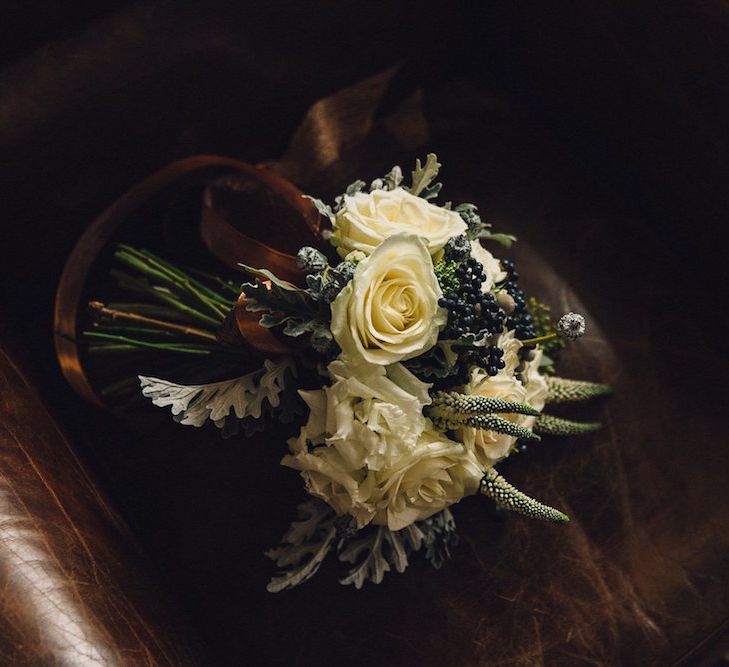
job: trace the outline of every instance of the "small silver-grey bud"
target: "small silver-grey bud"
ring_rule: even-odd
[[[451,237],[447,242],[444,248],[445,256],[448,260],[459,262],[465,261],[470,257],[471,249],[471,243],[465,235],[461,235],[459,236]]]
[[[312,333],[310,339],[310,344],[315,351],[321,354],[326,354],[332,351],[335,344],[331,332],[322,327],[320,328],[316,328]]]
[[[296,259],[298,268],[305,273],[317,273],[323,271],[328,265],[327,259],[323,253],[313,247],[305,246],[298,251]]]
[[[578,313],[570,312],[561,317],[557,324],[557,332],[559,336],[572,340],[580,337],[584,334],[586,329],[584,317]]]
[[[343,261],[335,267],[334,271],[335,271],[342,285],[346,284],[353,277],[356,267],[355,263],[348,261]]]
[[[343,261],[326,274],[326,282],[322,292],[323,298],[327,303],[331,303],[352,278],[354,274],[356,266],[353,262]]]

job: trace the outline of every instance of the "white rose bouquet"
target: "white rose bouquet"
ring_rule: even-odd
[[[158,406],[170,408],[177,422],[198,427],[211,420],[226,433],[255,431],[269,419],[298,424],[281,463],[300,474],[311,497],[299,506],[299,515],[278,547],[267,553],[280,570],[268,586],[272,592],[294,587],[313,575],[330,552],[350,567],[342,581],[360,587],[368,580],[379,583],[388,570],[404,571],[412,554],[421,553],[436,567],[440,567],[458,540],[451,508],[466,496],[480,493],[493,499],[500,508],[557,523],[569,522],[568,516],[516,490],[495,470],[499,463],[547,435],[577,435],[598,429],[600,424],[575,422],[542,413],[546,404],[587,400],[610,392],[606,385],[556,378],[553,359],[567,339],[578,338],[586,329],[582,316],[569,312],[552,325],[546,306],[523,295],[513,263],[495,258],[483,243],[512,244],[514,237],[493,233],[472,204],[434,204],[442,185],[435,182],[440,166],[432,153],[423,165],[418,161],[407,186],[399,166],[369,185],[357,180],[330,206],[312,198],[326,225],[321,248],[303,247],[297,257],[301,286],[280,279],[265,268],[243,267],[255,278],[234,292],[226,282],[222,294],[167,263],[152,254],[122,246],[116,258],[149,280],[167,276],[166,306],[183,287],[179,311],[186,316],[241,318],[270,333],[273,352],[260,369],[224,382],[184,385],[141,375],[142,393]],[[115,310],[92,303],[101,317],[115,317]],[[89,335],[111,338],[101,329]]]

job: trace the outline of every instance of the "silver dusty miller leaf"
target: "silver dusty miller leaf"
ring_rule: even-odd
[[[316,573],[331,549],[337,536],[335,522],[336,516],[333,510],[326,504],[312,499],[300,504],[297,508],[300,519],[292,523],[279,546],[266,552],[266,556],[275,562],[281,573],[272,578],[267,586],[268,592],[280,592],[294,587],[304,582]]]
[[[260,419],[265,402],[272,407],[277,407],[280,402],[280,395],[284,388],[284,378],[287,371],[293,370],[293,363],[289,358],[278,362],[266,360],[262,368],[240,377],[220,382],[197,385],[182,385],[154,377],[139,376],[143,395],[152,400],[153,404],[159,407],[169,407],[175,420],[184,425],[200,427],[209,420],[221,429],[224,425],[227,418],[234,416],[238,419],[250,417]]]

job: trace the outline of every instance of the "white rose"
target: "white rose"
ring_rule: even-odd
[[[472,369],[469,383],[464,388],[464,393],[478,395],[523,403],[541,411],[545,404],[548,392],[546,380],[539,372],[539,364],[543,354],[541,349],[535,349],[533,361],[519,362],[519,350],[524,346],[515,336],[513,331],[504,331],[495,342],[504,352],[505,367],[495,376],[490,376],[478,367]],[[473,447],[479,461],[487,467],[510,455],[516,442],[515,437],[493,431],[472,428],[459,429],[459,438],[468,447]],[[498,416],[513,422],[525,428],[533,428],[536,417],[514,414],[499,414]],[[521,366],[521,373],[515,374]]]
[[[380,496],[376,503],[378,509],[372,523],[388,526],[391,530],[399,530],[417,521],[423,520],[444,509],[477,492],[484,472],[473,452],[459,443],[450,440],[440,432],[430,429],[420,436],[413,451],[398,461],[398,465],[388,470],[386,475],[380,474],[378,490]]]
[[[442,250],[449,238],[463,234],[468,228],[458,213],[434,205],[398,186],[392,190],[376,190],[370,193],[360,192],[353,195],[345,195],[342,208],[336,213],[331,240],[342,258],[355,249],[370,254],[386,239],[395,234],[402,233],[416,234],[425,238],[429,253],[433,255]]]
[[[514,330],[507,330],[498,335],[495,345],[503,350],[504,355],[501,359],[505,362],[505,366],[502,372],[508,375],[513,375],[520,363],[519,352],[523,346],[520,340],[516,338]]]
[[[486,280],[482,284],[481,289],[483,293],[491,291],[496,283],[503,281],[507,277],[507,273],[503,270],[499,261],[487,250],[483,247],[478,239],[471,241],[471,256],[482,264]]]
[[[398,530],[415,521],[424,519],[476,491],[483,473],[474,455],[460,444],[449,440],[432,429],[432,424],[422,415],[423,407],[430,403],[427,384],[420,381],[399,363],[388,367],[365,365],[351,367],[341,359],[328,366],[333,384],[319,391],[300,392],[312,411],[298,438],[289,440],[291,455],[284,457],[282,464],[300,471],[306,482],[309,492],[327,502],[340,514],[352,514],[360,528],[372,522]]]
[[[511,454],[516,442],[515,437],[494,431],[469,427],[464,427],[458,430],[459,439],[463,442],[466,447],[473,450],[477,459],[485,469],[492,466]],[[522,403],[526,403],[526,390],[513,374],[509,374],[502,370],[495,376],[490,376],[480,368],[474,367],[471,372],[471,379],[464,389],[464,393],[477,395]],[[521,425],[529,418],[523,415],[499,413],[499,417]]]
[[[540,366],[543,355],[543,349],[537,348],[531,361],[526,362],[524,371],[520,374],[522,379],[522,383],[526,391],[526,402],[532,407],[540,411],[544,408],[549,391],[546,379],[539,371]],[[531,428],[536,418],[533,417],[525,423],[526,427]]]
[[[369,256],[357,265],[352,280],[337,296],[331,306],[332,313],[331,330],[344,354],[354,360],[362,359],[373,364],[390,364],[420,355],[436,344],[439,329],[447,322],[447,312],[437,304],[443,294],[434,273],[432,260],[421,237],[401,234],[388,238]]]

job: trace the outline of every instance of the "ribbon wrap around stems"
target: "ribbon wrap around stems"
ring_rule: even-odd
[[[280,199],[293,215],[292,220],[300,234],[314,245],[320,242],[319,214],[312,202],[288,180],[263,166],[257,166],[225,156],[201,155],[179,160],[164,167],[130,189],[93,221],[78,240],[66,262],[57,289],[54,316],[55,345],[57,357],[64,376],[79,395],[99,406],[105,405],[93,388],[84,370],[77,342],[79,310],[87,277],[98,257],[127,220],[153,198],[169,188],[194,175],[217,170],[230,170],[249,178]],[[210,253],[228,267],[241,271],[240,263],[265,267],[286,280],[298,282],[302,276],[297,269],[295,256],[265,244],[250,235],[251,229],[238,230],[211,206],[204,205],[200,225],[200,234]],[[245,310],[246,301],[244,295],[238,300],[231,318],[236,324],[244,343],[265,354],[284,354],[293,350],[271,332],[258,324],[258,315]],[[241,220],[249,226],[265,222],[258,220]]]

